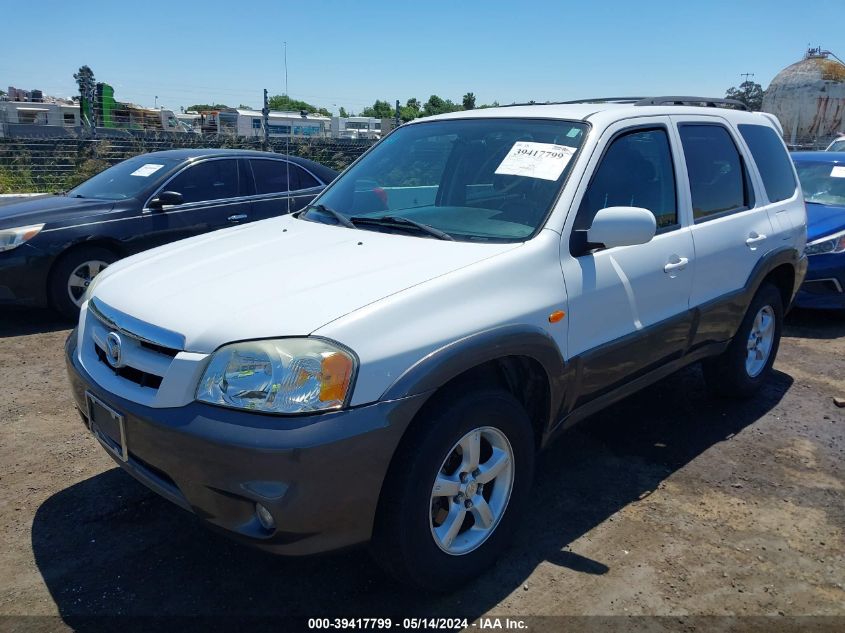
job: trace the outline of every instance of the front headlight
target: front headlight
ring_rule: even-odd
[[[197,389],[196,400],[222,406],[270,413],[291,414],[340,409],[346,402],[355,368],[356,360],[350,352],[328,341],[314,338],[290,338],[242,342],[223,346],[214,353]]]
[[[43,228],[45,224],[37,224],[28,226],[6,229],[0,229],[0,252],[11,250],[17,247],[36,236]]]
[[[844,231],[816,240],[807,244],[804,251],[805,255],[813,255],[845,252],[845,230]]]

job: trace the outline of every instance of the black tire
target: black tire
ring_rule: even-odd
[[[71,320],[78,319],[79,308],[71,298],[68,289],[68,283],[75,270],[87,262],[103,262],[110,265],[120,258],[115,252],[104,247],[96,246],[84,246],[76,248],[61,256],[52,270],[48,283],[48,296],[51,306],[64,317]]]
[[[721,355],[704,361],[703,366],[704,376],[708,387],[714,394],[725,397],[748,398],[755,394],[768,379],[778,351],[784,315],[783,299],[778,289],[770,283],[764,283],[755,295],[737,332],[729,346]],[[755,320],[759,312],[769,306],[774,316],[774,337],[767,361],[760,372],[752,376],[746,368],[746,360],[748,352],[748,343]]]
[[[532,425],[524,408],[511,394],[504,390],[482,386],[445,395],[425,409],[398,449],[382,490],[371,547],[375,559],[392,576],[401,582],[427,591],[444,592],[463,585],[492,564],[507,545],[527,503],[533,474],[535,449]],[[486,539],[476,549],[460,555],[447,553],[437,544],[432,533],[432,487],[444,461],[458,441],[471,431],[489,426],[506,436],[512,450],[513,482],[510,495],[499,520]]]

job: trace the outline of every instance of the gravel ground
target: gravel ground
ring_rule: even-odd
[[[119,470],[85,431],[70,401],[61,350],[68,330],[49,313],[23,311],[0,314],[0,526],[0,615],[46,615],[54,618],[0,618],[0,628],[94,628],[86,617],[118,614],[168,616],[182,615],[237,616],[454,617],[567,615],[733,616],[704,622],[754,622],[750,616],[767,616],[760,630],[793,630],[819,622],[789,616],[830,615],[820,630],[845,630],[845,441],[845,410],[835,407],[833,397],[845,397],[845,316],[798,312],[790,315],[772,380],[754,401],[740,402],[707,399],[698,367],[686,369],[582,423],[540,456],[532,507],[514,544],[485,577],[448,596],[425,596],[396,587],[371,564],[364,549],[307,559],[282,559],[242,546],[202,527],[197,519],[156,496]]]

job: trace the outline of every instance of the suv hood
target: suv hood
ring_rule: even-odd
[[[344,228],[283,216],[180,241],[142,253],[111,265],[100,277],[93,293],[97,301],[137,319],[184,335],[187,351],[209,353],[227,342],[250,339],[307,335],[322,326],[367,305],[418,284],[513,249],[521,244],[467,243]]]
[[[0,228],[11,228],[21,226],[67,220],[73,218],[81,217],[110,210],[114,205],[114,201],[99,200],[84,198],[74,198],[57,195],[48,195],[41,197],[35,197],[11,204],[0,206]]]

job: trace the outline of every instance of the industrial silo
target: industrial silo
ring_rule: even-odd
[[[783,127],[786,141],[792,147],[816,147],[824,145],[837,134],[845,131],[845,65],[829,52],[818,49],[809,49],[802,60],[789,66],[776,75],[766,91],[762,107],[763,111],[776,115]]]

